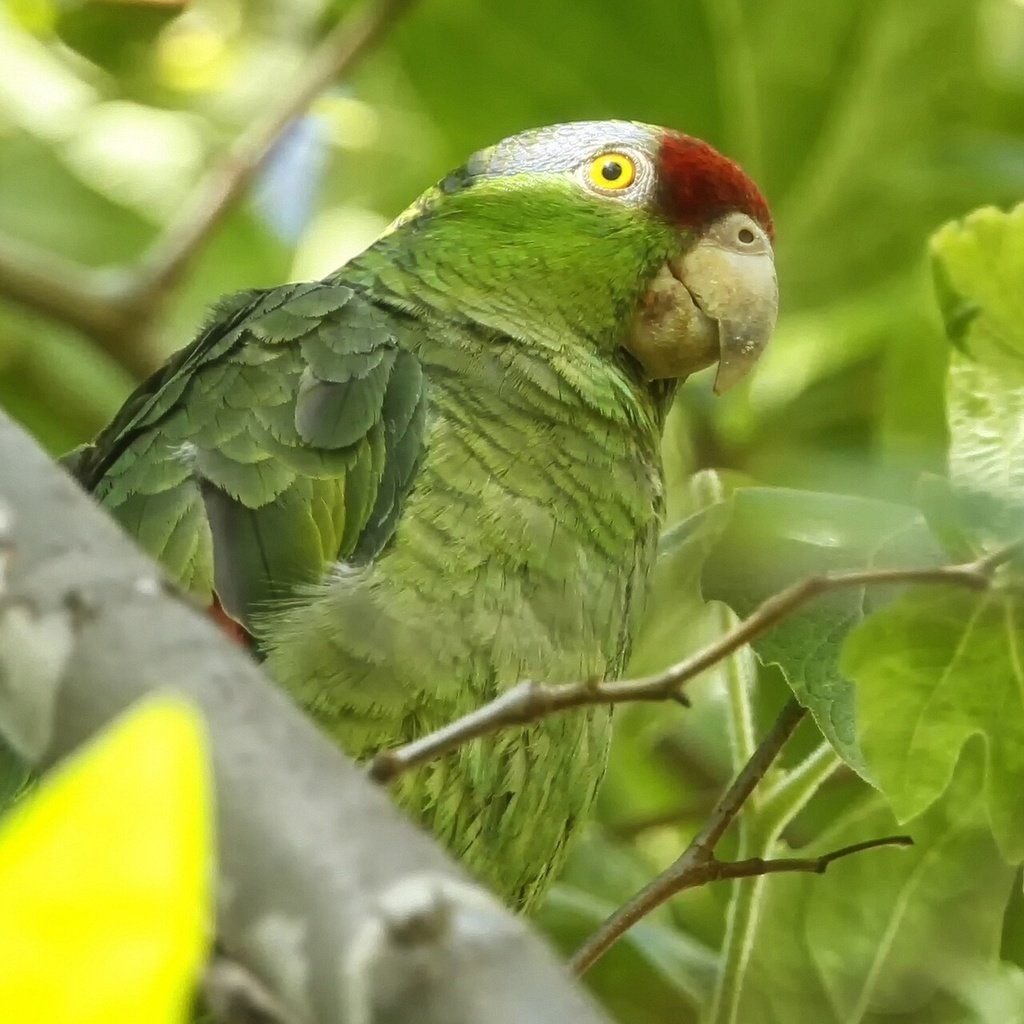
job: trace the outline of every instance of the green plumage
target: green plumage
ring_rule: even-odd
[[[357,758],[422,735],[525,678],[561,681],[618,676],[624,667],[651,567],[663,502],[658,437],[673,385],[649,384],[622,345],[647,282],[687,238],[645,208],[586,193],[572,171],[609,133],[650,144],[648,128],[613,123],[546,130],[484,152],[413,207],[372,248],[325,280],[236,295],[218,306],[201,336],[137,391],[92,448],[76,455],[76,473],[186,590],[223,608],[252,632],[272,674]],[[602,708],[562,716],[478,742],[399,781],[396,795],[480,877],[520,906],[531,903],[563,861],[566,842],[585,820],[605,766],[610,712]]]

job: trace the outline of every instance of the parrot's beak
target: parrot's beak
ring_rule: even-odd
[[[742,213],[729,213],[713,223],[685,253],[664,265],[649,286],[626,346],[651,379],[682,378],[718,361],[714,390],[720,394],[742,379],[751,369],[770,339],[777,318],[778,294],[772,245],[765,231],[753,219]]]
[[[717,323],[719,365],[714,384],[715,393],[722,394],[747,375],[768,343],[776,323],[778,306],[778,292],[772,245],[763,229],[744,213],[731,213],[715,222],[696,245],[679,260],[673,270],[702,312]]]

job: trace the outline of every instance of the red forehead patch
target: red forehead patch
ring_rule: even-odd
[[[724,213],[737,210],[748,214],[764,228],[770,239],[774,239],[774,227],[766,201],[757,187],[736,163],[723,156],[702,140],[680,134],[668,133],[663,136],[659,157],[662,198],[667,216],[674,221],[689,227],[700,228]]]

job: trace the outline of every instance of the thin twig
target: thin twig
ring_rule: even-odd
[[[771,728],[710,814],[704,826],[690,845],[689,849],[704,850],[710,854],[756,786],[764,776],[807,712],[794,698],[790,698]],[[680,865],[686,853],[674,866]]]
[[[184,202],[183,210],[133,266],[97,268],[83,267],[17,239],[0,236],[0,294],[90,335],[134,376],[145,376],[154,369],[158,358],[148,341],[165,302],[203,246],[259,170],[288,124],[332,81],[349,73],[412,2],[408,0],[379,0],[354,12],[321,40],[295,80],[265,116],[240,135]]]
[[[569,962],[570,969],[577,974],[583,974],[634,924],[679,891],[702,882],[689,880],[712,862],[715,847],[755,787],[765,774],[807,712],[792,698],[785,706],[768,734],[715,806],[704,826],[676,861],[609,917],[580,947]]]
[[[886,846],[910,847],[914,845],[913,840],[909,835],[893,835],[864,841],[835,850],[819,857],[799,858],[795,857],[766,859],[757,857],[736,861],[721,862],[713,858],[704,864],[696,864],[678,891],[699,886],[715,881],[754,877],[770,874],[796,872],[824,874],[830,864],[837,860],[865,851]]]
[[[668,893],[668,897],[684,890],[701,886],[716,881],[755,877],[771,874],[796,872],[823,874],[834,861],[868,850],[890,846],[908,847],[915,845],[910,835],[893,835],[867,840],[847,846],[818,857],[799,858],[795,857],[767,859],[756,857],[735,861],[720,861],[712,857],[706,861],[694,864],[679,885]],[[602,949],[594,959],[584,964],[578,969],[578,973],[583,974],[607,949]],[[648,905],[638,917],[645,916],[658,907],[663,899]],[[621,933],[613,936],[610,945],[620,937]],[[574,956],[573,964],[582,951],[582,947]]]
[[[474,739],[510,726],[530,724],[550,715],[585,706],[647,701],[686,700],[680,689],[687,682],[764,633],[805,604],[831,591],[869,585],[902,584],[936,584],[960,586],[981,591],[989,587],[994,571],[1022,549],[1019,541],[970,563],[931,568],[871,569],[825,573],[807,578],[771,596],[744,620],[700,651],[657,674],[625,680],[546,684],[529,680],[521,682],[487,704],[429,734],[393,750],[379,751],[368,765],[370,777],[379,782],[389,782],[402,773],[444,755]]]
[[[817,857],[767,859],[756,857],[730,862],[718,860],[714,854],[715,848],[804,716],[805,710],[791,699],[765,738],[715,807],[706,824],[678,859],[608,918],[580,947],[569,962],[570,970],[581,976],[636,923],[673,896],[683,891],[716,881],[787,872],[824,873],[835,860],[882,846],[912,846],[912,839],[905,835],[882,837],[853,844]]]

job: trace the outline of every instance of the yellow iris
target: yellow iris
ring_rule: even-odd
[[[599,188],[606,190],[621,190],[628,187],[636,178],[636,166],[634,161],[629,157],[621,153],[609,152],[600,155],[593,160],[589,169],[589,177],[592,184]]]

